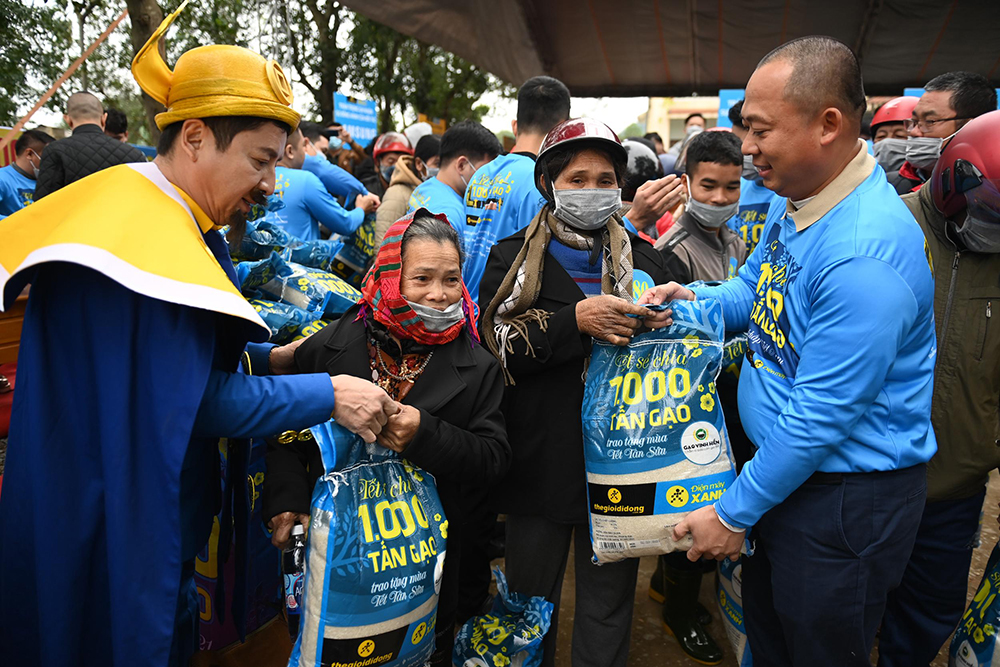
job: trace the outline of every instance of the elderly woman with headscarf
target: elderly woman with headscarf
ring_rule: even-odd
[[[476,309],[461,277],[461,249],[458,235],[445,218],[420,209],[391,225],[362,287],[362,301],[341,318],[305,340],[295,352],[296,369],[303,373],[347,374],[372,380],[402,407],[376,434],[378,443],[434,475],[449,524],[449,538],[438,611],[434,665],[450,665],[458,592],[458,580],[467,493],[497,480],[507,469],[510,457],[501,407],[503,384],[499,362],[477,342]],[[311,441],[285,444],[269,442],[263,499],[265,516],[272,522],[275,546],[284,547],[293,523],[308,524],[312,490],[323,467],[317,446]]]
[[[536,185],[548,202],[525,230],[498,242],[492,249],[481,284],[480,301],[484,312],[480,325],[484,341],[502,362],[507,384],[503,406],[514,457],[508,474],[493,490],[495,509],[507,514],[506,571],[511,591],[546,597],[557,611],[570,545],[575,545],[576,599],[572,664],[600,667],[624,667],[627,659],[638,559],[596,567],[591,560],[581,418],[585,373],[593,338],[625,346],[641,326],[659,327],[669,323],[669,312],[654,313],[632,303],[640,285],[656,285],[669,276],[658,253],[648,243],[626,230],[619,212],[627,155],[616,134],[603,124],[586,118],[562,122],[549,132],[542,144],[535,170]],[[557,619],[554,614],[552,629],[546,638],[543,665],[554,665]]]

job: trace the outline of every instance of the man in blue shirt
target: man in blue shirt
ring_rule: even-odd
[[[424,207],[432,213],[444,213],[455,228],[460,231],[465,224],[466,214],[464,195],[471,179],[478,168],[495,158],[503,150],[495,135],[482,125],[472,121],[462,121],[448,129],[442,137],[440,148],[440,169],[436,176],[425,181],[412,192],[408,206],[408,213]]]
[[[303,145],[305,156],[302,168],[314,174],[320,179],[327,191],[335,197],[343,197],[347,201],[352,201],[359,195],[368,195],[368,191],[360,181],[344,169],[333,163],[325,156],[325,149],[330,140],[322,134],[322,127],[317,123],[303,121],[299,126],[304,138]]]
[[[858,135],[866,103],[857,59],[847,46],[827,37],[806,37],[781,46],[761,61],[747,86],[743,117],[749,131],[742,150],[750,156],[766,186],[789,200],[784,214],[772,207],[759,246],[735,278],[719,286],[688,290],[673,283],[650,292],[640,302],[679,298],[713,298],[721,300],[728,330],[748,329],[749,349],[740,375],[739,406],[744,427],[758,451],[715,505],[694,511],[675,527],[675,537],[693,536],[689,557],[737,558],[749,528],[756,548],[743,567],[745,618],[753,661],[768,665],[866,665],[890,590],[899,584],[914,542],[926,495],[926,463],[937,449],[930,423],[933,370],[936,352],[933,306],[934,287],[923,234]]]
[[[518,91],[517,119],[510,124],[517,141],[509,153],[496,158],[476,171],[465,193],[465,220],[457,227],[462,237],[466,255],[463,268],[463,278],[474,300],[478,300],[479,284],[491,249],[496,242],[525,228],[542,208],[545,199],[535,186],[534,172],[536,155],[544,137],[553,126],[569,118],[571,98],[568,87],[553,77],[539,76],[527,80]]]
[[[38,129],[24,131],[15,143],[15,160],[10,164],[0,169],[0,217],[10,215],[32,203],[36,181],[36,176],[40,166],[42,154],[46,145],[55,139]]]
[[[752,155],[743,155],[744,160],[739,211],[737,217],[728,223],[729,227],[742,237],[747,246],[748,254],[752,252],[759,241],[768,211],[774,202],[781,199],[776,193],[764,186],[763,181],[752,162]],[[742,113],[743,99],[730,108],[728,115],[732,125],[732,132],[742,141],[746,139],[747,131],[743,124]]]
[[[283,199],[284,207],[275,211],[268,212],[266,219],[282,226],[293,236],[306,241],[320,239],[320,224],[335,234],[347,235],[353,232],[362,224],[365,214],[377,209],[377,198],[373,195],[357,195],[354,200],[354,208],[349,211],[345,210],[326,189],[318,176],[302,169],[305,160],[304,139],[302,132],[297,129],[289,135],[285,150],[277,165],[274,195]]]

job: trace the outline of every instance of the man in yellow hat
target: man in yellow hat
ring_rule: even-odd
[[[0,289],[7,307],[30,281],[31,293],[24,323],[0,517],[0,665],[185,666],[197,643],[198,601],[193,581],[195,557],[207,541],[219,501],[219,437],[245,438],[304,428],[332,417],[370,441],[399,406],[374,385],[355,378],[322,374],[254,377],[292,369],[291,350],[246,344],[267,339],[269,331],[239,292],[220,225],[228,224],[238,233],[251,206],[273,192],[276,162],[300,116],[288,107],[293,97],[281,67],[248,50],[230,46],[204,46],[182,54],[172,73],[159,56],[158,42],[177,14],[169,16],[132,62],[138,85],[168,108],[155,119],[162,132],[155,163],[114,166],[68,186],[0,223]],[[254,375],[236,373],[242,354]]]

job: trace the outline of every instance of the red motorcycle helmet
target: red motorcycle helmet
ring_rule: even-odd
[[[929,180],[934,204],[943,215],[950,218],[967,209],[970,215],[984,221],[994,220],[1000,225],[1000,111],[992,111],[970,121],[953,136],[943,149]]]
[[[910,96],[901,96],[892,99],[882,105],[875,113],[872,119],[870,126],[873,133],[878,125],[886,123],[902,123],[911,118],[913,109],[919,101],[920,97]]]
[[[537,156],[534,175],[536,187],[549,201],[553,201],[552,188],[552,180],[548,173],[548,165],[553,155],[569,149],[575,152],[590,147],[602,148],[610,153],[616,164],[616,172],[623,178],[628,160],[628,154],[617,135],[613,130],[602,122],[587,118],[565,120],[552,128],[544,138]],[[542,185],[540,176],[546,174],[546,186]]]
[[[382,154],[393,152],[404,153],[409,155],[413,155],[414,151],[408,139],[402,133],[394,132],[386,132],[377,138],[373,151],[373,159],[377,161]]]

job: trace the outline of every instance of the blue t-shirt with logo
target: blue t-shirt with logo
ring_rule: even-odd
[[[36,184],[35,180],[24,175],[13,163],[0,169],[0,215],[5,216],[11,215],[32,203]]]
[[[748,255],[753,251],[760,239],[769,208],[775,201],[783,198],[756,181],[741,178],[741,186],[740,203],[737,216],[727,222],[728,226],[742,238],[747,245]]]
[[[347,212],[330,194],[316,175],[307,171],[280,166],[276,170],[276,178],[274,195],[283,201],[284,207],[279,210],[267,212],[266,219],[281,226],[290,234],[304,241],[316,240],[320,238],[319,224],[334,233],[346,236],[354,232],[364,221],[364,210],[359,208]]]
[[[462,236],[466,255],[463,271],[463,277],[473,299],[477,301],[479,286],[491,248],[499,240],[507,237],[527,227],[542,208],[546,201],[534,184],[535,159],[519,152],[500,156],[478,169],[471,179],[465,195],[465,224],[458,229]]]
[[[412,192],[408,204],[408,214],[419,208],[424,208],[435,214],[445,214],[452,225],[461,235],[461,229],[465,221],[465,208],[462,201],[462,197],[450,186],[434,177],[423,182]]]

